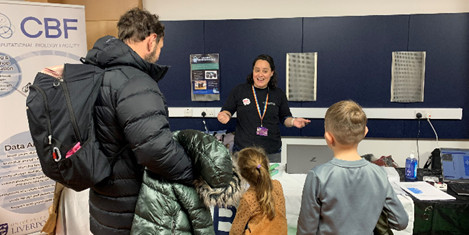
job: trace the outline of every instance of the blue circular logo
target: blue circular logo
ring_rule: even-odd
[[[0,97],[8,95],[17,90],[20,83],[22,77],[21,74],[21,69],[15,58],[14,58],[7,54],[0,52]]]
[[[5,15],[1,13],[0,14],[0,38],[7,39],[11,37],[12,37],[13,33],[11,22],[9,18]]]

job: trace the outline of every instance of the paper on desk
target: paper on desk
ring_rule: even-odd
[[[426,182],[422,181],[419,181],[415,182],[399,182],[398,185],[407,192],[415,197],[420,200],[450,200],[455,199],[454,197],[438,189]]]

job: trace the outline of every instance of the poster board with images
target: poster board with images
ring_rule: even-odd
[[[190,54],[191,82],[191,101],[216,101],[220,100],[220,80],[219,57],[219,53],[215,53],[211,54]]]

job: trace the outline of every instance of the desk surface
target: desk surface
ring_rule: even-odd
[[[458,195],[448,187],[447,193],[456,198],[456,200],[439,200],[427,201],[419,200],[411,196],[414,202],[415,219],[414,224],[413,234],[432,234],[465,235],[469,233],[469,196],[462,196]],[[436,176],[441,175],[441,172],[424,169],[418,169],[418,180],[422,180],[423,176],[431,176],[432,174]],[[401,178],[401,181],[404,180],[403,173],[404,175],[404,168],[396,168]]]
[[[415,221],[414,224],[414,234],[468,234],[469,228],[469,197],[465,196],[457,196],[455,193],[448,190],[448,194],[456,197],[456,200],[438,201],[428,201],[414,200]],[[467,198],[460,198],[465,197]]]

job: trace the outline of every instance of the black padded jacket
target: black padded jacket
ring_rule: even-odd
[[[111,36],[106,36],[99,39],[88,53],[86,59],[103,68],[110,69],[104,73],[103,82],[95,109],[96,136],[108,158],[115,160],[112,174],[108,179],[90,189],[90,229],[93,234],[129,234],[133,218],[138,194],[142,183],[143,173],[145,168],[165,180],[188,184],[194,179],[190,160],[178,142],[174,140],[169,125],[168,110],[165,98],[157,83],[166,73],[167,67],[149,63],[144,60],[134,51],[122,41]]]

